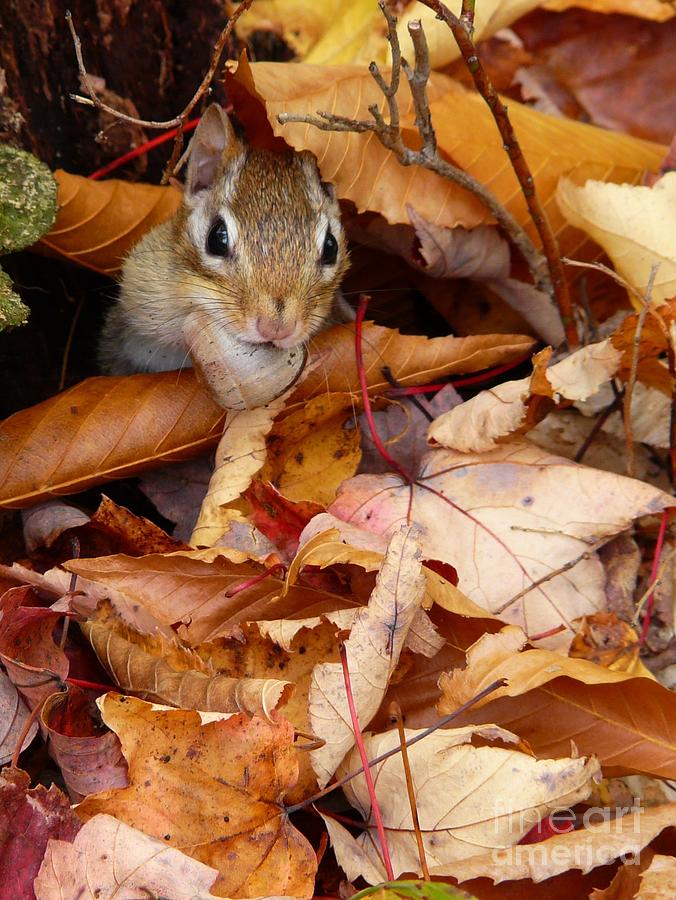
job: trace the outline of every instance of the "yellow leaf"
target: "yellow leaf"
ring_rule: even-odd
[[[655,21],[666,21],[672,18],[676,13],[672,5],[662,0],[545,0],[543,7],[548,10],[555,11],[561,11],[573,7],[605,14],[615,13],[635,16]]]
[[[399,18],[397,28],[402,54],[411,61],[414,55],[412,42],[408,33],[408,24],[416,19],[421,22],[427,40],[431,66],[435,69],[442,68],[460,57],[460,52],[450,29],[444,22],[436,17],[434,11],[416,2],[412,2]],[[474,24],[474,43],[487,39],[533,9],[541,5],[542,0],[481,0],[476,6]],[[460,12],[460,2],[452,2],[446,4],[457,16]],[[352,61],[369,63],[369,59],[362,54]]]
[[[567,179],[560,181],[556,195],[559,207],[570,223],[583,230],[601,245],[613,262],[618,273],[645,296],[653,267],[657,266],[649,299],[655,301],[666,300],[676,295],[676,245],[673,238],[676,233],[676,172],[669,172],[651,187],[625,184],[609,184],[591,180],[580,188]],[[632,297],[632,302],[639,307],[639,301]]]

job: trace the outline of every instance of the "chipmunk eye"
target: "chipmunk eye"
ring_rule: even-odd
[[[336,262],[338,251],[338,243],[330,229],[328,229],[325,238],[320,261],[321,265],[326,266],[332,265]]]
[[[230,251],[227,227],[221,218],[217,218],[209,231],[206,244],[206,248],[209,254],[216,256],[227,257]]]

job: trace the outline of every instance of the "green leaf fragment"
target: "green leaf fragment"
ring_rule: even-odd
[[[0,145],[0,254],[17,251],[33,244],[51,228],[57,213],[57,185],[48,167],[31,154],[7,145]]]
[[[411,900],[475,900],[474,896],[454,886],[439,882],[411,881],[394,881],[367,888],[353,895],[352,900],[360,900],[367,897],[371,900]]]
[[[24,324],[28,318],[29,310],[12,288],[12,282],[8,275],[0,268],[0,331],[10,326],[16,326]]]

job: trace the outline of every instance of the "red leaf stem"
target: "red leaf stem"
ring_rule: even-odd
[[[381,844],[382,855],[388,879],[392,881],[394,877],[391,859],[383,822],[376,796],[373,779],[366,750],[364,745],[352,692],[346,651],[344,643],[340,648],[340,653],[347,698],[356,745],[358,749],[364,769],[364,774],[374,817]]]

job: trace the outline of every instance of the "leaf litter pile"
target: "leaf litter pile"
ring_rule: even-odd
[[[381,896],[654,898],[676,896],[676,697],[674,470],[676,459],[676,174],[673,169],[673,75],[657,65],[675,12],[666,2],[579,2],[588,10],[537,17],[538,2],[465,2],[459,19],[437,0],[382,10],[371,0],[339,4],[258,0],[237,7],[238,39],[269,29],[295,52],[294,63],[211,60],[252,143],[312,151],[342,202],[353,262],[344,287],[357,319],[312,338],[305,368],[293,386],[263,407],[246,402],[245,376],[234,408],[221,408],[222,391],[199,369],[86,379],[0,422],[0,504],[4,509],[0,586],[1,796],[0,898],[350,896],[373,885]],[[0,151],[0,250],[31,249],[113,277],[131,246],[179,207],[177,188],[50,171],[28,154],[3,147]],[[106,483],[131,476],[170,532],[106,497]],[[1,272],[0,327],[19,326],[28,311]],[[625,67],[611,62],[636,29],[649,29],[654,48]],[[96,487],[101,505],[65,498]],[[603,29],[611,48],[590,63]],[[85,76],[81,90],[95,108],[101,103]],[[494,88],[510,96],[506,112]]]

